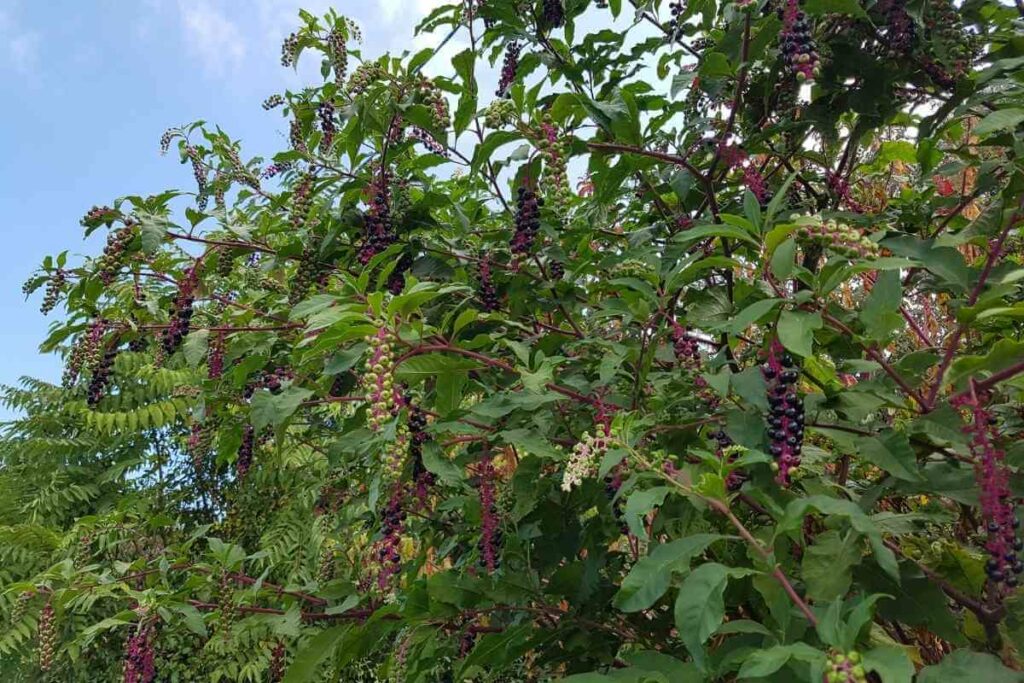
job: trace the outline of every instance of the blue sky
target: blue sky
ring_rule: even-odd
[[[170,0],[0,0],[0,147],[0,231],[5,253],[0,275],[0,384],[11,384],[24,374],[57,382],[61,374],[59,357],[40,355],[36,349],[59,310],[44,318],[38,311],[41,292],[26,302],[20,290],[22,283],[44,256],[68,249],[74,254],[96,254],[103,248],[103,231],[84,241],[78,221],[91,206],[104,204],[121,195],[154,193],[167,188],[190,186],[190,171],[172,156],[159,156],[159,138],[166,128],[203,118],[242,140],[247,153],[266,155],[284,148],[285,125],[277,112],[264,112],[259,104],[268,95],[314,79],[280,67],[280,41],[295,26],[299,7],[318,13],[332,5],[361,24],[364,34],[364,54],[420,49],[434,43],[436,36],[412,37],[415,23],[443,0]],[[455,39],[434,63],[440,67],[465,46]],[[308,59],[306,69],[317,67]]]

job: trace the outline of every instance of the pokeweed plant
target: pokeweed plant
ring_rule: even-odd
[[[41,349],[66,358],[63,386],[27,379],[3,398],[17,412],[0,439],[0,581],[3,587],[0,669],[4,680],[417,681],[1024,681],[1020,519],[1024,377],[1021,125],[1024,119],[1020,9],[988,0],[590,2],[586,0],[489,0],[441,5],[419,26],[465,47],[440,76],[436,48],[396,57],[367,55],[350,19],[304,13],[282,48],[283,66],[319,56],[323,83],[269,96],[262,105],[288,130],[288,147],[270,159],[248,158],[227,133],[198,123],[166,131],[159,145],[188,166],[189,189],[125,196],[85,214],[84,231],[107,233],[104,255],[70,263],[66,252],[46,258],[25,292],[46,286],[42,307],[57,319]]]

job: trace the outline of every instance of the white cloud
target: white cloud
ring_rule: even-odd
[[[203,68],[211,75],[222,76],[240,66],[247,52],[247,46],[241,30],[226,14],[209,2],[202,0],[179,0],[179,9],[186,43],[190,51],[202,61]]]
[[[30,73],[36,65],[40,40],[41,36],[38,32],[24,29],[19,26],[9,11],[0,10],[0,59],[10,68],[20,73]]]

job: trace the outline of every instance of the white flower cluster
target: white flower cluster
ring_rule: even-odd
[[[591,436],[588,432],[584,432],[579,442],[574,446],[565,471],[561,487],[563,491],[570,491],[573,487],[581,484],[584,478],[594,475],[608,446],[608,435],[603,424],[598,424],[595,430],[595,435]]]

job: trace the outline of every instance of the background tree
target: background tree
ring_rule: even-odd
[[[200,123],[167,131],[160,144],[192,169],[195,190],[123,197],[85,214],[85,232],[108,231],[103,256],[70,265],[65,254],[46,259],[26,291],[46,286],[43,311],[62,311],[42,349],[66,356],[63,387],[28,380],[4,396],[21,413],[0,441],[0,544],[6,626],[0,641],[4,680],[247,681],[379,680],[884,681],[1022,680],[1019,517],[1021,446],[1021,160],[1016,137],[1024,120],[1019,9],[991,2],[813,0],[752,3],[491,0],[441,6],[420,27],[467,41],[448,78],[424,76],[436,48],[401,57],[364,58],[356,25],[335,13],[302,19],[282,48],[282,65],[319,57],[324,83],[266,99],[288,119],[289,147],[271,160],[249,159],[225,132]],[[480,95],[488,63],[501,65],[495,98]]]

